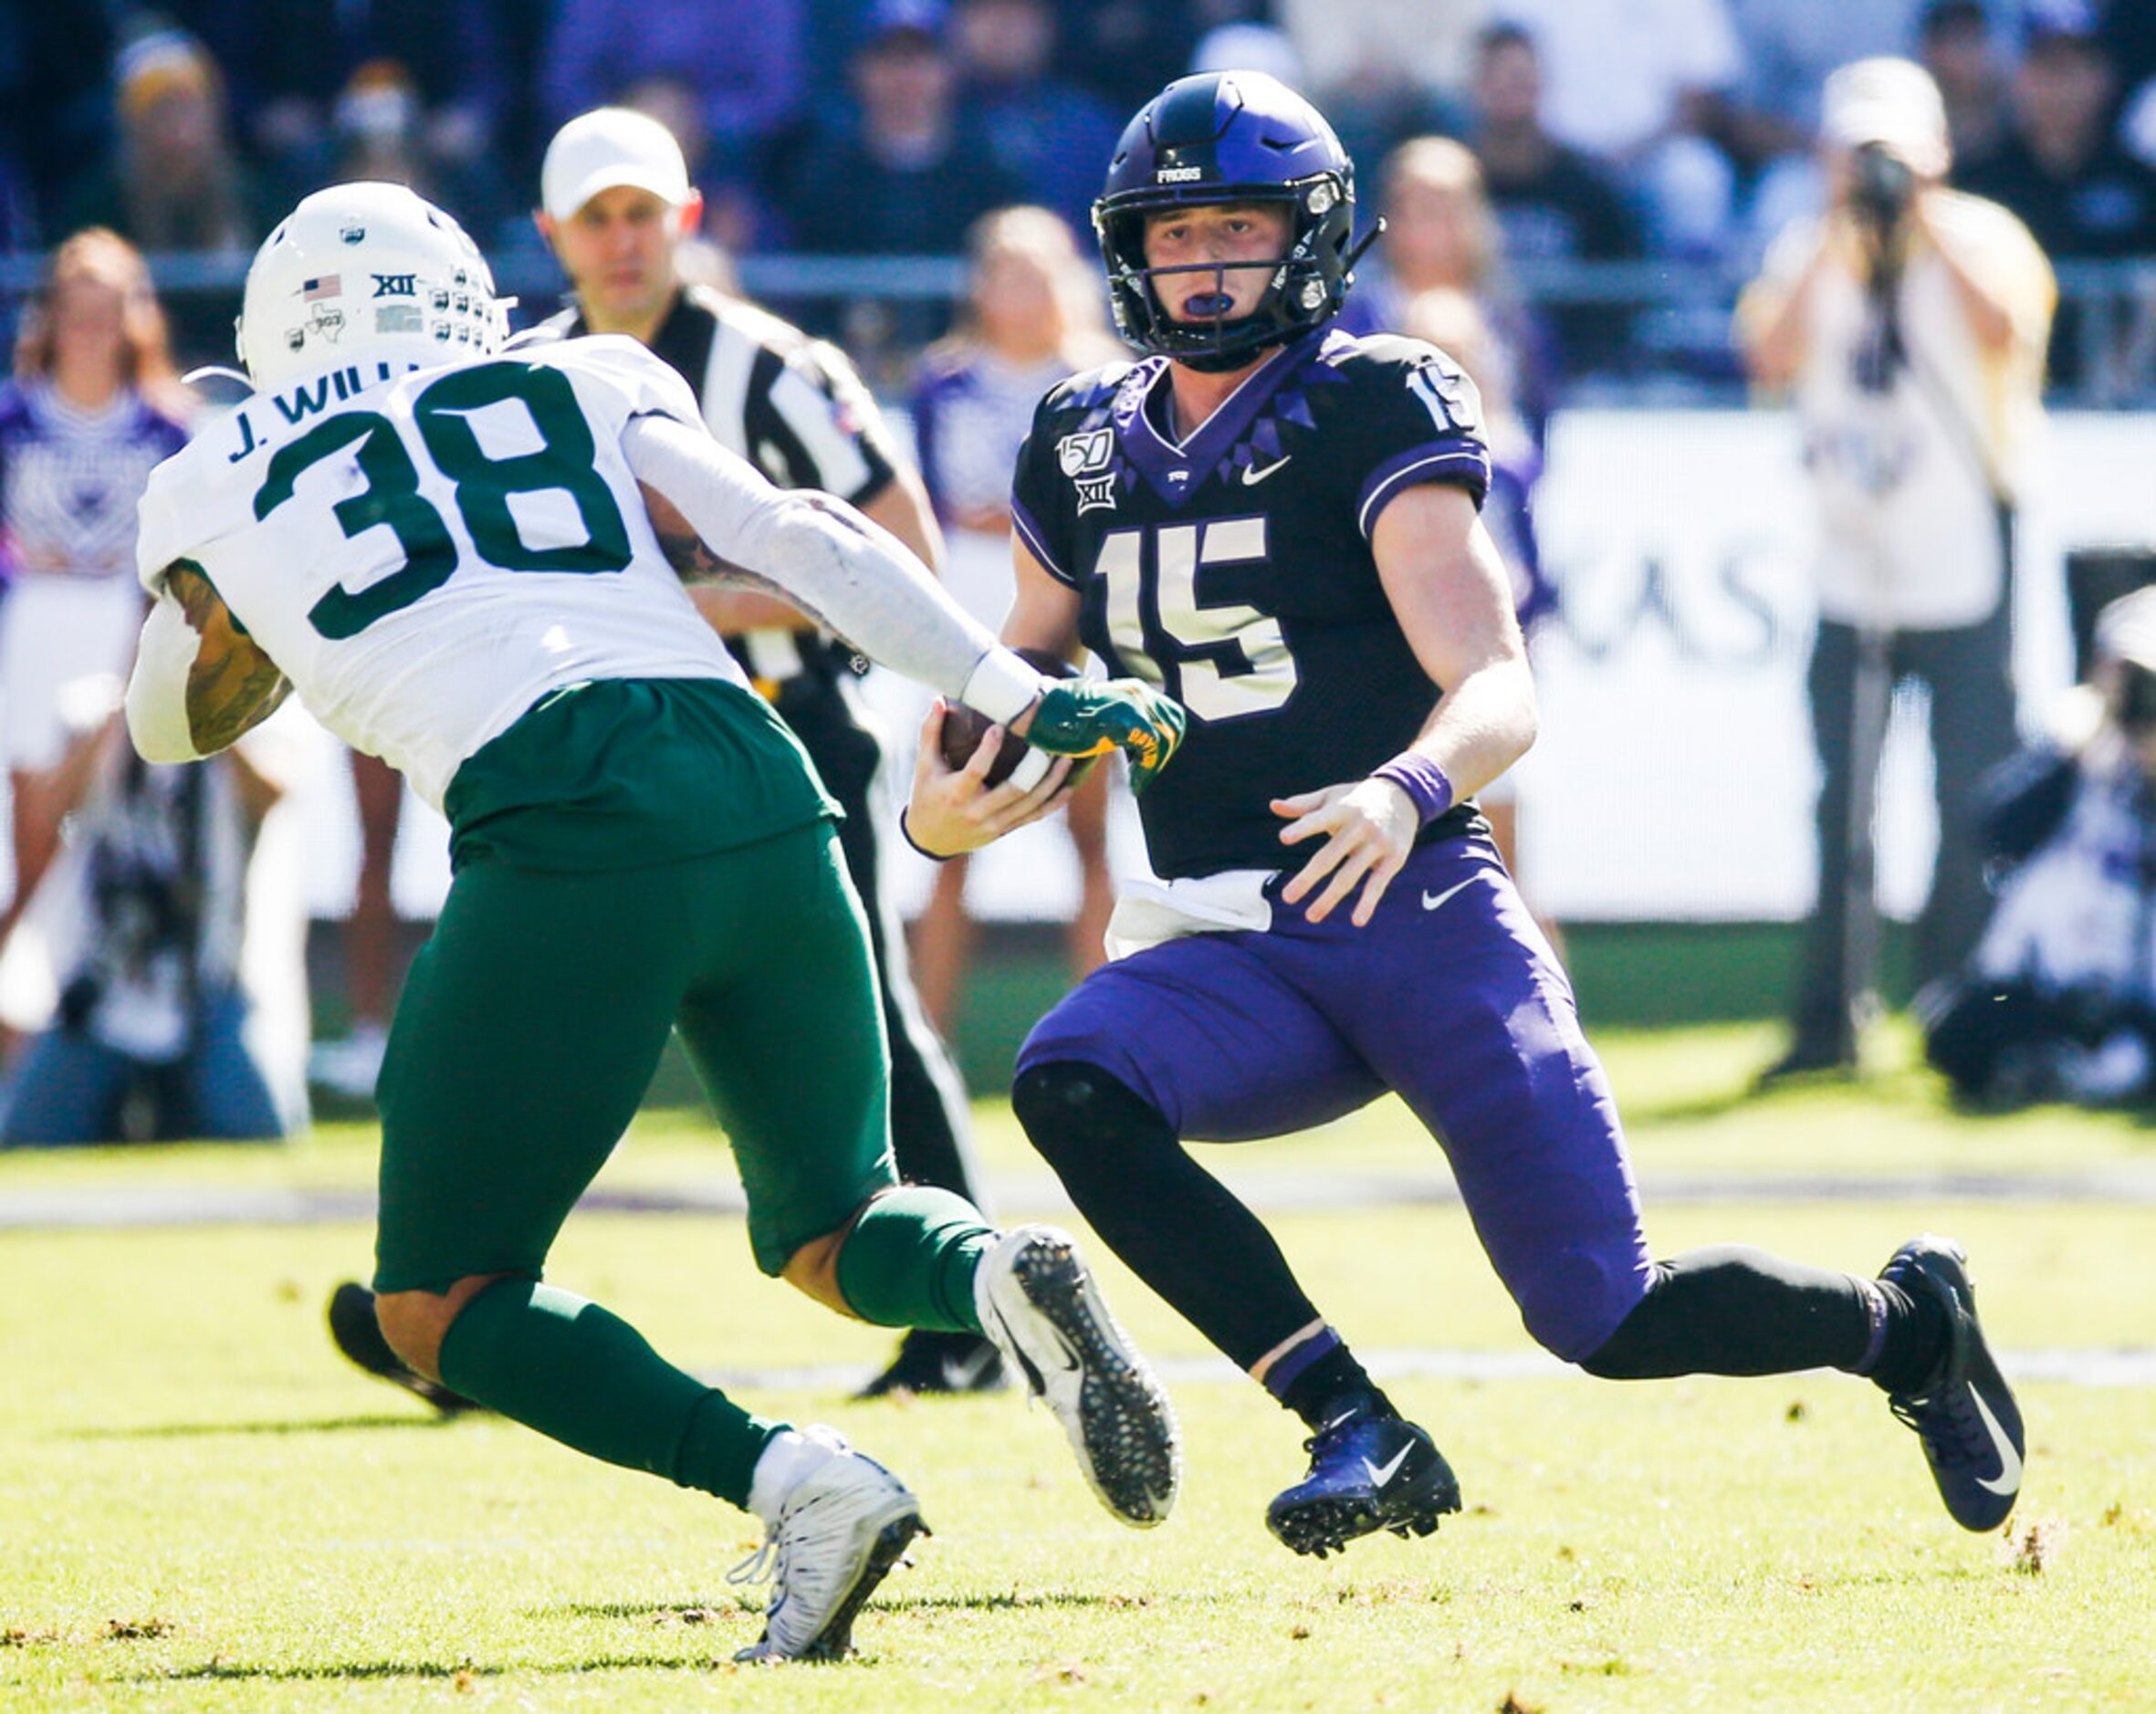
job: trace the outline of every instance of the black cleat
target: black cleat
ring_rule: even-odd
[[[1357,1538],[1386,1529],[1401,1537],[1428,1535],[1437,1531],[1439,1516],[1460,1510],[1460,1491],[1455,1476],[1426,1431],[1369,1399],[1346,1399],[1338,1414],[1304,1444],[1312,1461],[1304,1480],[1277,1496],[1268,1508],[1267,1525],[1293,1552],[1323,1557]]]
[[[413,1370],[400,1359],[382,1335],[376,1317],[374,1293],[354,1280],[338,1285],[328,1305],[328,1324],[333,1343],[343,1355],[366,1373],[409,1391],[447,1416],[486,1408],[476,1402]]]
[[[987,1337],[968,1333],[939,1332],[916,1329],[906,1333],[891,1364],[864,1385],[854,1396],[864,1401],[896,1395],[956,1395],[989,1393],[1001,1390],[1007,1383],[1002,1360],[994,1344]]]
[[[1988,1349],[1978,1318],[1964,1252],[1952,1240],[1926,1235],[1902,1245],[1879,1276],[1913,1296],[1928,1296],[1942,1307],[1948,1329],[1947,1347],[1937,1367],[1919,1388],[1889,1395],[1893,1414],[1917,1433],[1942,1500],[1956,1522],[1971,1531],[1986,1531],[2001,1527],[2014,1509],[2023,1475],[2024,1431],[2018,1406]]]

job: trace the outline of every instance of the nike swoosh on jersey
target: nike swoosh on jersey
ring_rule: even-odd
[[[2000,1474],[1994,1479],[1978,1479],[1978,1485],[1994,1495],[2005,1497],[2017,1492],[2023,1471],[2022,1460],[1997,1420],[1986,1406],[1980,1392],[1972,1384],[1970,1390],[1979,1416],[2000,1458]]]
[[[1265,480],[1289,462],[1293,455],[1289,455],[1263,466],[1246,466],[1241,473],[1241,480],[1244,486],[1253,486]]]
[[[1382,1488],[1397,1474],[1413,1449],[1412,1444],[1403,1446],[1383,1467],[1373,1465],[1366,1458],[1363,1459],[1364,1466],[1375,1487]]]
[[[1443,892],[1434,896],[1426,891],[1421,895],[1422,908],[1427,912],[1433,912],[1439,908],[1455,894],[1471,883],[1479,877],[1471,875]]]

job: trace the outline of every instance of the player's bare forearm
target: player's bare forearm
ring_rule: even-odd
[[[1505,655],[1477,664],[1446,690],[1411,747],[1439,764],[1461,797],[1476,792],[1503,773],[1531,747],[1537,734],[1538,714],[1532,676],[1524,658]]]
[[[1065,660],[1075,660],[1080,651],[1080,597],[1076,591],[1051,576],[1014,531],[1011,539],[1014,581],[1013,600],[1001,629],[1001,639],[1008,647],[1038,649]]]
[[[658,543],[666,559],[685,583],[709,581],[738,575],[741,570],[716,555],[673,503],[646,483],[641,488]]]
[[[290,683],[254,640],[237,628],[222,599],[202,572],[184,565],[173,568],[166,585],[202,642],[188,674],[185,695],[187,719],[196,750],[204,755],[219,752],[276,712],[291,690]]]
[[[1534,690],[1502,560],[1464,490],[1429,484],[1408,491],[1386,509],[1372,535],[1380,577],[1401,629],[1435,685],[1443,689],[1413,747],[1441,767],[1460,797],[1478,789],[1509,768],[1534,741],[1538,724]]]

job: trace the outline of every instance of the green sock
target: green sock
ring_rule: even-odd
[[[459,1392],[590,1457],[662,1476],[746,1508],[757,1460],[771,1435],[784,1426],[756,1417],[659,1357],[633,1327],[591,1301],[527,1279],[503,1279],[486,1288],[463,1308],[443,1341],[439,1359],[444,1382]]]
[[[836,1270],[838,1287],[853,1312],[873,1324],[979,1333],[980,1326],[974,1304],[973,1280],[982,1256],[999,1235],[972,1204],[951,1192],[926,1186],[905,1186],[873,1199],[841,1249]]]

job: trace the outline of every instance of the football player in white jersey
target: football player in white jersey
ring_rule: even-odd
[[[384,1335],[413,1369],[581,1451],[721,1496],[767,1521],[777,1577],[754,1659],[843,1655],[856,1610],[922,1526],[911,1491],[831,1430],[764,1421],[662,1360],[624,1321],[540,1279],[554,1234],[626,1126],[670,1029],[678,1029],[736,1149],[758,1265],[842,1312],[881,1324],[985,1331],[1049,1398],[1096,1494],[1125,1522],[1156,1523],[1172,1502],[1179,1459],[1167,1398],[1109,1316],[1067,1237],[1044,1227],[999,1233],[953,1193],[896,1184],[890,1162],[882,1025],[860,904],[841,862],[829,802],[793,739],[696,614],[679,576],[692,569],[768,582],[869,653],[1065,756],[1125,748],[1141,780],[1168,759],[1180,735],[1180,711],[1140,685],[1049,685],[951,603],[897,542],[828,496],[780,491],[711,440],[680,377],[632,340],[591,337],[502,354],[507,316],[482,256],[450,218],[400,186],[358,183],[316,193],[269,235],[248,273],[238,345],[256,394],[154,475],[142,505],[141,577],[153,600],[127,706],[137,747],[155,761],[221,750],[294,690],[346,742],[392,762],[451,821],[455,880],[401,999],[380,1084],[383,1133],[374,1286]],[[1035,789],[1007,788],[1002,813],[1023,820],[1062,785],[1062,763]]]

